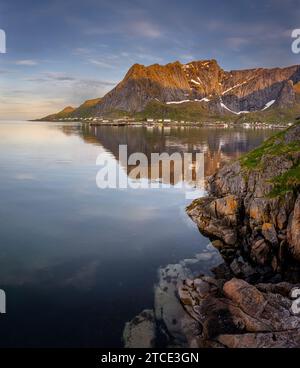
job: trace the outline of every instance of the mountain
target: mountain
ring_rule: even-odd
[[[97,104],[101,103],[101,98],[96,98],[94,99],[87,100],[82,104],[76,108],[69,106],[65,108],[61,111],[55,114],[52,114],[38,120],[47,121],[51,121],[68,119],[77,118],[82,118],[95,114],[93,110]]]
[[[159,111],[160,117],[175,117],[190,116],[194,117],[225,116],[237,117],[260,112],[263,116],[268,111],[275,109],[286,112],[291,109],[295,109],[294,114],[300,113],[300,65],[283,68],[275,68],[271,69],[261,68],[242,70],[225,71],[218,64],[216,60],[204,60],[182,64],[178,61],[165,65],[156,64],[148,66],[134,64],[129,70],[122,81],[102,98],[88,101],[70,113],[70,117],[101,117],[113,114],[126,114],[143,117],[152,116],[156,118]]]
[[[42,120],[48,121],[49,120],[55,120],[68,118],[70,114],[76,110],[75,108],[71,106],[68,106],[66,107],[58,113],[49,115],[41,119]]]
[[[79,118],[84,117],[88,114],[93,114],[93,109],[100,103],[102,99],[100,98],[97,98],[93,99],[87,100],[82,104],[78,107],[78,108],[71,112],[70,117],[77,117]]]

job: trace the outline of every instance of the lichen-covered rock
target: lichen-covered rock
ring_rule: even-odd
[[[200,199],[193,203],[188,209],[188,213],[195,221],[201,231],[205,234],[214,236],[221,239],[226,244],[233,246],[237,243],[237,234],[235,227],[238,222],[238,216],[239,206],[237,197],[232,195],[221,198],[212,198],[208,197]]]
[[[274,224],[270,223],[264,223],[262,226],[262,234],[265,239],[270,243],[273,245],[277,245],[278,243],[277,233],[275,228]]]
[[[255,243],[251,245],[251,251],[250,256],[252,260],[258,264],[263,266],[264,265],[269,261],[271,249],[269,245],[264,239],[260,239],[255,242]]]

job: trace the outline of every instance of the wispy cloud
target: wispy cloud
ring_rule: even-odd
[[[7,69],[0,69],[0,75],[6,75],[7,74],[15,72],[14,71]]]
[[[38,65],[38,62],[36,60],[30,59],[25,59],[21,60],[17,60],[15,63],[16,65],[25,66],[34,66]]]
[[[145,20],[139,20],[141,21],[132,22],[128,27],[132,32],[134,34],[139,37],[156,38],[160,38],[163,34],[159,26],[149,21]]]
[[[89,54],[93,51],[92,50],[88,48],[78,47],[74,49],[73,49],[72,53],[74,54],[72,55],[84,55],[84,56]]]
[[[76,80],[77,79],[73,77],[63,73],[51,72],[45,72],[33,77],[25,78],[26,81],[33,82],[49,82],[53,81],[64,82],[68,82]]]
[[[97,66],[99,67],[111,69],[113,68],[113,65],[101,60],[93,59],[89,59],[88,61],[92,64]]]
[[[68,75],[64,73],[58,72],[48,72],[44,74],[48,80],[61,81],[73,81],[77,79],[77,78]]]
[[[81,23],[85,34],[91,36],[99,36],[118,35],[122,37],[127,37],[156,39],[162,37],[164,33],[161,25],[152,20],[146,18],[141,16],[134,19],[131,18],[119,20],[118,22],[113,24],[107,23],[99,25],[92,22],[89,24],[88,22],[84,23]]]
[[[228,37],[225,41],[226,45],[232,50],[235,51],[239,51],[241,48],[249,43],[249,39],[248,38],[240,37]]]
[[[66,82],[69,84],[68,82],[72,82],[76,83],[83,84],[87,87],[90,86],[115,86],[116,82],[101,80],[85,78],[80,78],[60,72],[43,72],[45,73],[41,73],[37,76],[24,79],[25,81],[34,82],[41,83],[39,82],[44,82],[48,83],[52,81],[53,82]]]

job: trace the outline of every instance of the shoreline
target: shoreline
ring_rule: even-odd
[[[293,124],[290,123],[282,124],[254,122],[252,123],[246,123],[224,122],[220,121],[212,122],[193,122],[189,121],[185,122],[181,121],[170,121],[166,122],[156,121],[151,122],[147,121],[126,121],[122,120],[118,121],[111,120],[98,122],[94,121],[88,121],[84,119],[68,119],[64,120],[61,119],[57,120],[29,120],[30,122],[67,123],[79,123],[86,124],[92,127],[110,126],[119,127],[130,126],[139,127],[137,126],[146,127],[198,127],[227,128],[231,128],[260,129],[285,129]]]
[[[268,193],[277,186],[269,181],[278,175],[287,175],[294,167],[299,168],[300,152],[298,145],[300,141],[300,123],[272,137],[265,143],[241,159],[220,169],[208,180],[208,196],[193,201],[187,208],[187,213],[197,225],[201,233],[210,239],[214,248],[223,259],[223,263],[212,269],[213,277],[208,273],[193,275],[183,271],[176,265],[168,265],[159,275],[159,285],[168,279],[172,285],[172,297],[164,300],[158,309],[166,312],[162,319],[162,324],[166,329],[164,333],[168,338],[166,346],[208,348],[300,348],[300,320],[298,292],[300,291],[300,203],[299,184],[290,188],[285,197],[269,198]],[[136,326],[145,321],[147,313],[126,324],[124,333],[125,347],[136,347],[129,343],[137,340],[132,338],[128,340],[128,329],[133,337]],[[160,331],[160,318],[153,318],[157,314],[156,307],[152,313],[152,334],[151,347],[155,347],[154,331]],[[178,313],[179,327],[174,333],[174,326],[168,322],[174,309]],[[246,170],[241,163],[252,165]],[[284,186],[289,181],[285,179]]]

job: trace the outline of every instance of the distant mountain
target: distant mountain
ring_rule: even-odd
[[[57,120],[62,119],[62,120],[70,118],[83,118],[94,114],[93,109],[97,104],[101,102],[101,98],[96,98],[94,99],[87,100],[82,104],[76,108],[69,106],[65,108],[61,111],[55,114],[52,114],[45,117],[39,120],[48,121]]]
[[[96,117],[102,117],[110,115],[123,114],[147,117],[159,115],[165,117],[183,118],[185,116],[199,118],[230,116],[236,118],[250,114],[256,114],[261,111],[264,116],[268,111],[285,112],[291,111],[296,114],[300,114],[300,65],[283,68],[277,68],[269,69],[261,68],[242,70],[224,71],[215,60],[193,61],[185,65],[177,61],[163,66],[156,64],[148,66],[134,64],[129,70],[122,81],[102,98],[87,101],[82,105],[69,113],[69,118]],[[59,119],[62,112],[56,115],[51,115],[52,119]]]
[[[78,117],[79,118],[84,117],[91,114],[93,115],[97,114],[96,113],[95,107],[100,103],[102,99],[100,98],[97,98],[93,99],[87,100],[70,114],[70,116]]]
[[[68,118],[70,114],[76,110],[75,108],[71,106],[68,106],[59,112],[58,113],[49,115],[41,119],[42,120],[46,120],[46,121],[50,120],[55,120]]]

